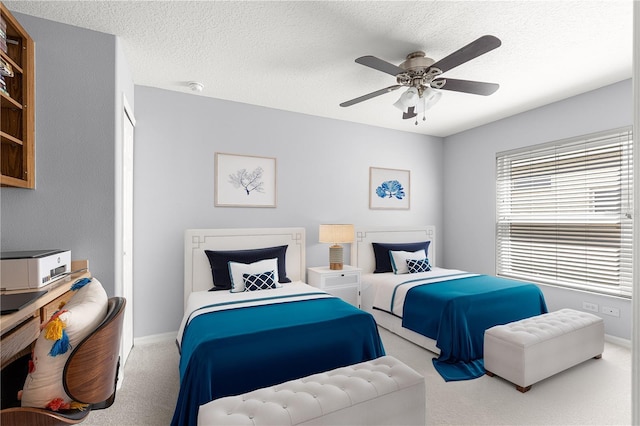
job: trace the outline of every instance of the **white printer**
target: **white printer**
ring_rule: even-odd
[[[13,290],[36,289],[44,286],[59,278],[61,278],[71,271],[71,256],[70,251],[55,249],[49,250],[19,251],[3,251],[0,255],[0,290]]]

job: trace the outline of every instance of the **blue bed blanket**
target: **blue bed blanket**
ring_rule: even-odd
[[[199,406],[214,399],[242,393],[320,372],[377,358],[385,354],[374,319],[371,315],[354,307],[339,299],[331,298],[276,303],[267,305],[237,308],[203,314],[191,319],[182,336],[180,367],[180,389],[172,425],[195,425]]]
[[[417,286],[407,292],[404,304],[402,323],[404,327],[435,340],[441,354],[434,362],[435,368],[446,381],[463,380],[480,377],[484,374],[483,353],[484,331],[491,327],[546,313],[547,309],[544,297],[537,285],[485,275],[479,275]]]

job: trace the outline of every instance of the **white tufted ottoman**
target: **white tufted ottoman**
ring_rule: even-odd
[[[224,397],[200,406],[197,425],[279,425],[426,425],[426,407],[425,382],[423,376],[391,356],[385,356],[374,360],[348,366],[290,381],[272,387],[260,389],[237,396]]]
[[[562,309],[556,311],[503,325],[493,327],[485,331],[484,340],[484,364],[487,375],[492,376],[497,375],[515,384],[517,389],[522,392],[528,391],[532,384],[591,358],[600,358],[604,349],[604,324],[602,318],[595,315],[570,309]]]

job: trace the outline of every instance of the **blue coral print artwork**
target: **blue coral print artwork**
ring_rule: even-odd
[[[370,209],[390,209],[405,210],[410,208],[410,170],[404,170],[370,167],[370,183],[369,204]]]
[[[376,194],[381,198],[394,198],[401,200],[406,196],[404,189],[400,182],[396,180],[390,180],[384,182],[376,188]]]

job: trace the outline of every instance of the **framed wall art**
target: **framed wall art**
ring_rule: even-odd
[[[214,202],[215,206],[222,207],[276,207],[276,158],[219,153],[215,153],[215,179]]]
[[[369,170],[369,209],[391,209],[406,210],[410,208],[410,171],[394,169],[370,167]]]

